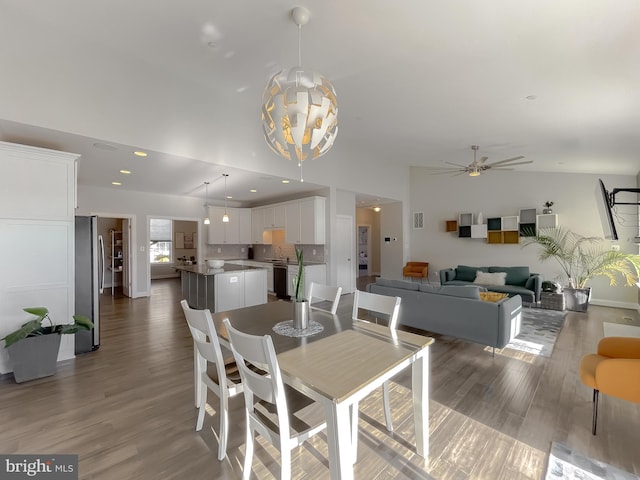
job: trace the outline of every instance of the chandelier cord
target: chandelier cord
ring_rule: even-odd
[[[301,68],[302,65],[301,58],[301,34],[302,26],[300,25],[298,25],[298,64]]]

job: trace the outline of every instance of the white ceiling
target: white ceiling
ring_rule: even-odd
[[[311,9],[311,21],[302,30],[302,63],[332,79],[339,99],[339,132],[333,149],[304,170],[307,183],[280,184],[281,177],[298,178],[295,164],[275,156],[265,144],[260,128],[260,98],[267,80],[276,71],[297,62],[297,29],[288,16],[296,2],[281,0],[184,0],[177,2],[146,0],[0,0],[0,65],[0,139],[57,148],[82,154],[79,184],[112,188],[112,180],[121,180],[125,189],[181,195],[202,195],[205,179],[221,186],[222,173],[229,173],[229,194],[245,204],[317,188],[320,168],[337,169],[345,159],[371,171],[384,165],[448,167],[444,162],[467,164],[473,161],[472,144],[480,145],[479,156],[486,155],[491,162],[522,154],[534,163],[515,167],[523,171],[551,171],[636,175],[640,169],[640,3],[636,0],[537,0],[453,1],[311,0],[300,3]],[[146,160],[131,156],[134,149],[150,150]],[[116,149],[95,148],[95,143],[112,145]],[[117,173],[121,168],[132,170],[131,176]]]

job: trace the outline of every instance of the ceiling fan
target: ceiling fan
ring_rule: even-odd
[[[522,156],[518,156],[490,163],[486,163],[488,157],[484,156],[479,159],[476,159],[476,155],[479,148],[479,145],[472,145],[471,148],[474,153],[474,158],[472,163],[466,166],[450,162],[444,162],[461,168],[447,170],[442,172],[434,173],[437,174],[458,172],[457,176],[465,173],[473,177],[481,175],[484,172],[491,169],[494,170],[512,170],[513,166],[533,163],[532,160],[520,162],[516,162],[526,157]]]

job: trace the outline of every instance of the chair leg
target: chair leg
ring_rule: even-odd
[[[228,425],[229,421],[228,410],[228,400],[227,395],[221,394],[220,401],[220,420],[219,443],[218,460],[223,461],[226,455],[226,450],[228,438]]]
[[[196,427],[196,431],[200,431],[203,426],[204,416],[206,411],[207,397],[207,390],[208,390],[207,386],[203,384],[199,381],[200,396],[199,403],[199,409]]]
[[[254,449],[254,434],[253,429],[250,423],[249,415],[248,414],[246,419],[247,423],[246,431],[245,448],[245,456],[243,470],[243,480],[249,480],[251,474],[251,470],[252,460]]]
[[[388,382],[384,382],[382,387],[383,389],[383,400],[385,420],[387,429],[389,432],[393,432],[393,427],[391,413],[390,409],[389,392],[389,387]]]
[[[593,409],[592,430],[592,434],[596,436],[597,418],[598,403],[599,397],[599,391],[595,389],[594,388],[593,395]]]

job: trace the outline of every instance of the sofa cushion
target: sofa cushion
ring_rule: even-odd
[[[502,293],[490,291],[486,291],[488,292],[479,292],[480,298],[483,301],[493,302],[497,302],[505,298],[509,298],[507,293]]]
[[[441,287],[437,293],[450,296],[480,300],[480,288],[477,286],[468,285],[464,286],[458,286],[446,285]]]
[[[505,285],[507,273],[505,272],[498,272],[490,273],[486,272],[478,271],[475,278],[473,283],[484,285]]]
[[[475,280],[477,271],[481,271],[488,272],[487,267],[475,267],[462,265],[458,265],[455,270],[456,270],[455,280],[461,281],[472,282]]]
[[[375,283],[379,285],[410,290],[418,291],[420,284],[412,282],[402,280],[386,279],[379,277],[377,277]]]
[[[441,287],[439,286],[435,286],[427,284],[419,284],[419,291],[429,293],[439,293]]]
[[[526,283],[530,276],[529,267],[525,266],[505,267],[491,266],[493,267],[489,267],[489,272],[506,272],[506,285],[515,285],[524,287]]]

